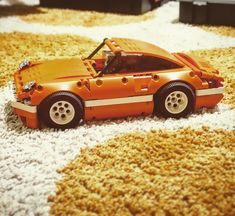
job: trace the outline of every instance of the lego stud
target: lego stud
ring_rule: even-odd
[[[159,76],[155,74],[156,75],[153,75],[152,79],[153,77],[153,80],[157,81],[159,78]]]
[[[40,84],[39,86],[38,84],[37,89],[39,91],[43,90],[43,88]]]
[[[192,78],[193,76],[194,78],[195,74],[194,72],[190,72],[189,74]]]
[[[96,84],[97,86],[101,86],[103,83],[103,81],[99,79],[97,81],[96,79]]]
[[[122,81],[124,84],[128,82],[128,80],[125,76],[124,78],[123,76]]]
[[[82,86],[82,82],[80,81],[78,81],[77,84],[78,87],[81,87]]]

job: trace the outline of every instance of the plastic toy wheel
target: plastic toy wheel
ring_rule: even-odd
[[[191,113],[194,107],[194,101],[195,95],[193,91],[187,84],[179,82],[174,82],[176,83],[171,83],[162,88],[154,97],[154,112],[161,115],[165,117],[170,117],[177,118],[184,117]]]
[[[59,92],[54,94],[53,94],[48,97],[40,104],[39,109],[39,117],[47,126],[55,128],[59,128],[63,129],[70,128],[77,126],[80,121],[83,117],[83,106],[79,98],[72,94],[73,93],[65,92]]]

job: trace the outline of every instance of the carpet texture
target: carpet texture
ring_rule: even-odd
[[[0,68],[0,215],[113,215],[179,215],[234,215],[235,175],[235,82],[235,46],[234,27],[206,27],[186,25],[178,22],[179,3],[171,2],[156,10],[143,16],[125,16],[90,12],[44,9],[33,6],[33,10],[27,6],[4,7],[1,11],[0,24],[1,53]],[[130,37],[154,43],[172,52],[183,51],[199,56],[207,60],[225,76],[225,98],[216,108],[208,110],[204,109],[179,120],[161,118],[154,116],[87,122],[75,128],[64,131],[46,128],[39,130],[34,130],[24,127],[11,110],[9,101],[14,99],[11,82],[13,73],[23,59],[35,60],[59,58],[74,56],[86,56],[104,37]],[[38,4],[38,0],[20,0],[31,5]],[[11,5],[15,1],[1,0],[0,5]]]
[[[203,26],[197,26],[207,31],[213,32],[217,34],[225,35],[226,36],[235,37],[235,29],[234,27],[224,26],[207,26],[201,25]]]
[[[173,131],[159,131],[151,130],[151,132],[145,133],[136,132],[117,137],[106,142],[91,149],[82,150],[79,156],[60,171],[64,176],[62,180],[57,184],[57,191],[55,197],[49,197],[49,201],[53,202],[51,210],[51,215],[95,215],[99,214],[104,215],[231,215],[235,214],[234,204],[235,196],[235,166],[234,162],[235,154],[235,132],[227,132],[223,130],[210,131],[206,126],[199,130],[184,129]]]
[[[92,11],[93,12],[87,11],[80,11],[78,14],[77,10],[59,9],[52,9],[36,7],[18,6],[11,7],[7,6],[1,6],[0,10],[2,10],[2,15],[8,15],[13,13],[17,13],[22,20],[33,23],[46,23],[51,25],[82,26],[90,27],[95,26],[101,26],[118,25],[123,24],[134,23],[147,20],[153,18],[155,14],[154,12],[149,12],[142,15],[121,15],[105,13],[98,12]]]

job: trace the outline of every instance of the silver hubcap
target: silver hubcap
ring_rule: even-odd
[[[75,110],[72,104],[66,101],[59,101],[55,103],[50,107],[49,113],[51,120],[55,123],[59,125],[63,125],[67,124],[72,121],[75,115]]]
[[[178,114],[184,111],[188,104],[188,98],[186,94],[184,92],[180,91],[174,91],[168,95],[165,101],[165,107],[167,111],[173,114]]]

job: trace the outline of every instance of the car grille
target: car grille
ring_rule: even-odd
[[[17,96],[16,91],[16,87],[15,82],[14,80],[13,83],[12,88],[15,99]]]

